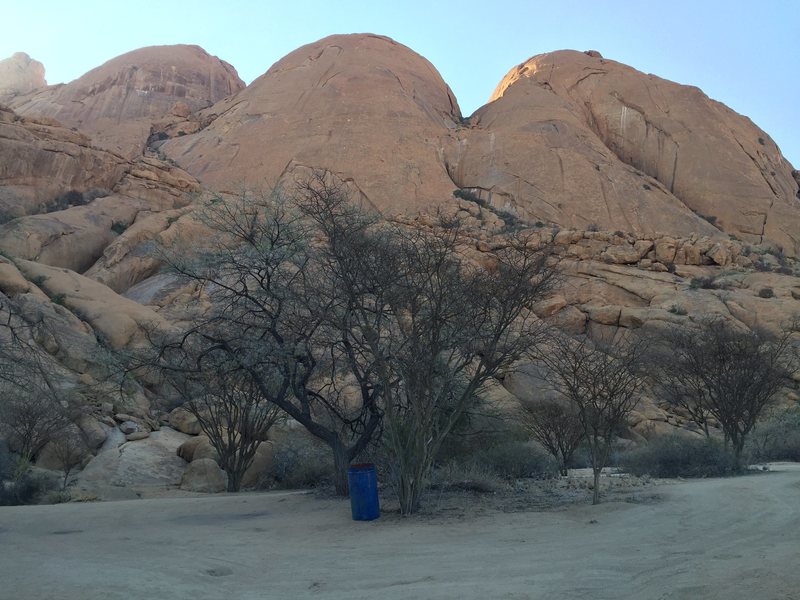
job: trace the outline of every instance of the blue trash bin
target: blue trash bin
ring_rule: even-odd
[[[360,521],[369,521],[379,518],[380,512],[377,483],[377,471],[375,465],[370,463],[352,465],[348,470],[348,479],[352,516],[353,520]]]

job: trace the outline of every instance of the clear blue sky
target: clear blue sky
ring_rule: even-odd
[[[675,81],[699,86],[712,97],[750,117],[776,140],[787,159],[800,169],[800,0],[674,0],[665,2],[584,0],[558,1],[489,0],[453,2],[436,0],[393,2],[382,0],[262,1],[144,0],[125,2],[114,0],[0,0],[0,58],[23,50],[46,65],[48,83],[69,81],[115,56],[144,45],[194,43],[233,64],[248,84],[284,55],[302,45],[333,33],[371,32],[388,35],[431,60],[454,91],[464,113],[468,115],[485,102],[503,75],[512,67],[535,54],[565,48],[598,50],[606,57]]]

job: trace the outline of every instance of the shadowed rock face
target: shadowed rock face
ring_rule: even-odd
[[[373,35],[335,35],[298,49],[276,63],[268,71],[240,93],[204,112],[218,115],[206,129],[196,134],[171,140],[162,147],[167,154],[204,183],[215,188],[234,188],[240,184],[273,185],[299,167],[324,167],[353,181],[369,202],[386,212],[417,211],[451,198],[454,187],[442,162],[442,141],[455,126],[461,115],[455,97],[430,62],[406,47],[387,38]]]
[[[0,61],[0,102],[7,102],[16,96],[29,93],[46,86],[44,66],[41,62],[34,60],[27,53],[19,52],[6,59]]]
[[[208,54],[199,46],[178,45],[146,47],[117,57],[68,84],[51,87],[28,96],[15,99],[11,105],[18,114],[24,115],[51,117],[70,127],[76,127],[91,137],[96,144],[129,157],[141,154],[150,133],[152,121],[168,114],[177,101],[183,103],[191,110],[203,108],[242,89],[244,85],[231,65]]]
[[[797,196],[798,185],[792,176],[792,169],[770,137],[749,120],[703,94],[698,88],[676,84],[603,58],[597,53],[559,51],[534,57],[509,72],[493,94],[490,104],[479,112],[481,124],[493,117],[508,129],[510,121],[517,121],[519,134],[532,126],[551,122],[551,114],[539,107],[554,104],[578,121],[582,136],[588,135],[586,146],[595,146],[598,139],[624,165],[628,165],[659,181],[665,189],[698,214],[715,219],[715,224],[723,230],[751,242],[772,241],[794,256],[800,252],[800,201]],[[509,107],[526,108],[533,118],[518,113],[503,120],[498,114],[508,114]],[[673,225],[668,218],[662,229],[667,230]]]

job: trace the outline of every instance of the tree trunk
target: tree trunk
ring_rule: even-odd
[[[734,456],[737,469],[741,469],[744,467],[743,462],[742,456],[744,448],[744,438],[735,440],[733,443]]]
[[[227,473],[227,492],[237,492],[240,490],[241,482],[241,474],[237,474],[233,469]]]
[[[349,496],[348,471],[350,464],[350,460],[348,456],[347,448],[341,442],[332,446],[334,457],[334,486],[336,495],[341,496]]]
[[[602,468],[598,469],[593,469],[594,481],[593,497],[592,504],[596,505],[600,503],[600,477]]]

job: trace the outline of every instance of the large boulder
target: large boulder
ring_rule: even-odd
[[[196,416],[185,408],[179,407],[170,412],[169,418],[169,423],[171,427],[186,434],[195,435],[202,433],[202,429]]]
[[[203,435],[196,435],[188,439],[179,446],[176,454],[186,461],[191,462],[194,460],[196,451],[202,446],[209,444],[208,438]]]
[[[90,449],[94,450],[102,446],[108,437],[108,427],[102,424],[90,415],[82,415],[76,422],[77,426],[80,430],[87,445]]]
[[[124,498],[135,498],[137,494],[153,489],[161,490],[179,485],[182,479],[186,463],[177,455],[176,450],[188,437],[184,434],[163,426],[159,431],[154,431],[145,439],[134,441],[126,441],[125,436],[117,430],[113,437],[103,447],[76,478],[75,487],[84,494],[105,499]]]
[[[256,487],[263,482],[264,478],[268,475],[272,467],[273,455],[273,444],[269,440],[260,444],[256,451],[252,465],[246,470],[242,478],[241,484],[243,488],[249,488]]]
[[[219,467],[215,461],[209,458],[194,460],[187,466],[180,483],[180,488],[184,490],[191,491],[209,493],[218,493],[226,490],[227,486],[227,478],[224,471]]]
[[[83,193],[93,188],[110,189],[122,176],[128,163],[119,155],[94,147],[87,136],[53,122],[27,118],[22,119],[12,111],[0,106],[0,223],[10,218],[52,210],[53,205],[64,207],[79,199],[83,202]]]

